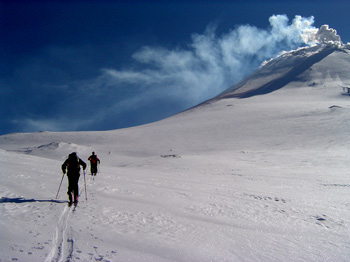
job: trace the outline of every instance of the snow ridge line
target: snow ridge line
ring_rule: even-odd
[[[57,262],[66,261],[66,257],[67,258],[72,255],[73,249],[72,251],[73,245],[73,241],[69,240],[70,244],[71,243],[70,247],[67,247],[68,238],[69,218],[72,211],[71,212],[72,209],[66,206],[61,215],[56,226],[56,229],[51,250],[50,252],[45,260],[45,262]]]

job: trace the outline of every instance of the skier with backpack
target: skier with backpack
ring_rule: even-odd
[[[74,200],[74,205],[77,205],[78,202],[79,190],[78,184],[80,175],[80,166],[82,166],[84,171],[86,168],[86,163],[79,158],[75,152],[74,152],[68,155],[68,157],[62,165],[62,170],[65,175],[67,169],[68,185],[68,189],[67,193],[69,198],[69,202],[68,205],[71,206],[73,202],[73,198]]]
[[[99,159],[95,153],[96,152],[92,152],[92,155],[87,159],[90,161],[91,173],[92,176],[96,176],[98,169],[97,170],[97,165],[100,164],[100,160]]]

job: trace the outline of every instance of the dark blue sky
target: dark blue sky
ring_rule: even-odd
[[[325,23],[336,30],[344,43],[350,42],[349,19],[350,2],[346,1],[168,1],[17,1],[0,1],[0,78],[1,96],[0,113],[2,117],[0,124],[0,134],[16,132],[96,130],[107,130],[132,126],[158,120],[188,108],[214,96],[257,68],[262,61],[275,55],[282,50],[288,50],[304,45],[297,39],[293,24],[310,22],[309,28],[318,28]]]

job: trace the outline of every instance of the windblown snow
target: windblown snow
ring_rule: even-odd
[[[50,132],[5,135],[0,137],[1,186],[0,217],[0,261],[234,261],[348,261],[350,257],[350,187],[349,162],[350,98],[348,92],[350,85],[350,52],[347,46],[324,44],[282,55],[266,64],[253,74],[214,99],[182,113],[158,122],[133,128],[101,132],[54,133]],[[83,173],[80,179],[80,202],[75,210],[67,207],[67,181],[64,176],[58,199],[55,198],[62,176],[60,165],[73,150],[85,161],[94,150],[101,161],[99,173],[93,178],[87,168],[85,192]]]

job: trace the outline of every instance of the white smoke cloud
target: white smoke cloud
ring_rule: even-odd
[[[342,45],[341,39],[339,35],[337,35],[337,31],[331,28],[330,29],[328,25],[322,25],[319,30],[318,29],[315,35],[316,44],[317,43],[330,43]]]
[[[32,116],[22,121],[25,130],[64,130],[66,126],[64,113],[69,112],[69,118],[74,124],[70,129],[81,130],[87,127],[105,126],[109,123],[109,127],[114,128],[120,120],[127,118],[134,122],[124,124],[127,126],[154,121],[178,112],[212,97],[228,88],[259,67],[263,61],[273,58],[283,51],[289,51],[303,46],[334,43],[342,45],[340,38],[335,30],[326,25],[319,28],[314,27],[314,17],[307,17],[295,16],[291,22],[286,15],[274,15],[269,18],[270,27],[263,29],[250,25],[240,25],[224,34],[218,35],[215,26],[209,25],[203,34],[192,34],[192,41],[184,48],[169,49],[161,47],[144,47],[132,56],[137,63],[139,69],[120,70],[111,68],[102,69],[102,73],[98,78],[74,82],[64,85],[61,89],[71,90],[75,98],[67,98],[62,104],[63,111],[54,120],[48,119],[31,120]],[[83,115],[89,115],[88,121],[76,113],[72,116],[71,112],[78,112],[82,109]],[[157,109],[155,104],[162,104],[163,108]],[[74,103],[71,99],[79,99],[79,103]],[[19,125],[20,120],[14,120],[15,124]]]
[[[173,114],[211,98],[228,88],[259,67],[263,61],[275,57],[283,51],[289,51],[305,46],[326,43],[330,41],[340,41],[340,37],[336,35],[336,31],[324,25],[319,29],[314,27],[314,17],[306,17],[297,16],[291,21],[284,15],[274,15],[269,18],[270,27],[266,29],[261,29],[251,25],[244,25],[238,26],[226,33],[221,35],[216,34],[216,26],[209,25],[203,34],[192,34],[192,41],[184,48],[169,49],[161,47],[144,47],[132,56],[140,69],[119,70],[110,68],[102,69],[102,75],[93,81],[85,82],[81,85],[89,91],[89,98],[85,100],[99,109],[91,112],[91,119],[100,119],[100,123],[111,122],[111,115],[118,121],[118,116],[128,116],[132,119],[140,119],[147,114],[148,118],[138,122],[138,124],[157,120],[155,116],[149,117],[152,114],[158,114],[155,104],[162,104],[163,108],[159,109],[164,117]],[[94,100],[90,100],[94,97],[98,97]],[[146,111],[151,108],[150,112]]]
[[[129,85],[151,89],[161,92],[163,96],[171,97],[175,99],[181,98],[185,105],[192,105],[209,98],[224,90],[254,70],[265,60],[275,56],[282,51],[288,51],[304,45],[309,45],[317,43],[323,43],[330,40],[335,41],[340,41],[340,37],[336,35],[336,31],[325,26],[318,29],[313,27],[314,17],[307,17],[296,16],[290,24],[287,15],[274,15],[269,18],[270,28],[262,29],[249,25],[241,25],[225,34],[218,36],[214,26],[209,26],[203,34],[192,34],[192,40],[187,49],[180,49],[172,50],[156,47],[144,47],[132,56],[144,69],[136,71],[132,70],[103,69],[103,76],[104,86],[116,86]]]

